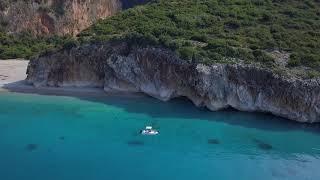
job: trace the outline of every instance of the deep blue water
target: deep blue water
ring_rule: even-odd
[[[295,123],[269,115],[239,112],[235,111],[210,112],[204,109],[197,109],[190,103],[184,100],[176,100],[165,103],[146,97],[73,97],[33,95],[10,93],[0,93],[0,180],[131,180],[151,178],[155,180],[175,179],[180,180],[210,180],[214,179],[233,180],[265,180],[280,179],[301,180],[305,179],[312,180],[320,180],[320,130],[319,125],[310,125]],[[150,123],[161,131],[159,136],[148,137],[139,135],[138,131]]]

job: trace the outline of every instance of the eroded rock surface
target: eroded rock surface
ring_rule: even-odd
[[[52,0],[27,0],[23,1],[9,0],[3,0],[0,4],[0,24],[8,33],[18,33],[28,31],[35,35],[50,35],[54,34],[61,35],[75,35],[87,28],[99,19],[102,19],[110,16],[118,12],[122,9],[132,7],[135,5],[148,2],[148,0],[138,0],[134,1],[126,0]]]
[[[244,111],[250,111],[269,112],[276,115],[301,122],[320,122],[320,79],[305,80],[280,76],[267,69],[251,65],[235,64],[231,65],[223,64],[216,64],[209,66],[201,64],[195,64],[180,59],[171,51],[159,48],[147,48],[131,47],[124,43],[107,44],[98,44],[86,45],[68,50],[63,50],[50,54],[45,55],[31,61],[28,68],[28,76],[27,81],[34,86],[46,86],[65,87],[69,86],[78,87],[94,87],[103,88],[107,92],[141,92],[162,100],[166,101],[172,98],[182,96],[189,98],[196,106],[204,106],[213,111],[229,107]]]

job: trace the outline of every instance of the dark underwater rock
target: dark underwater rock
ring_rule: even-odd
[[[267,143],[257,139],[252,140],[254,141],[259,149],[264,150],[272,150],[273,148],[273,146]]]
[[[61,136],[60,135],[59,140],[65,140],[65,136]]]
[[[220,144],[220,141],[217,139],[208,139],[207,143],[208,141],[208,144]]]
[[[130,146],[140,146],[144,145],[144,142],[143,141],[135,140],[130,140],[132,141],[128,141],[127,144]]]
[[[263,150],[269,150],[273,149],[272,145],[265,143],[261,143],[257,145],[259,146],[258,147]]]
[[[27,145],[26,145],[25,149],[28,151],[33,151],[37,149],[38,147],[38,145],[36,144],[29,144]]]

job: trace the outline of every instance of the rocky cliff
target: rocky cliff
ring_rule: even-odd
[[[301,122],[320,122],[320,79],[304,80],[279,76],[267,69],[251,65],[235,64],[231,65],[223,64],[206,65],[190,63],[179,58],[171,51],[159,48],[145,47],[147,48],[131,47],[124,43],[107,44],[101,44],[86,45],[79,47],[48,54],[32,60],[29,65],[27,81],[34,86],[46,86],[65,87],[69,86],[78,87],[94,87],[103,88],[107,92],[142,92],[154,97],[165,101],[180,96],[186,97],[192,101],[196,106],[204,106],[213,111],[229,107],[244,111],[250,111],[269,112],[273,114]]]
[[[76,35],[82,30],[88,27],[99,19],[113,15],[123,8],[128,8],[138,4],[147,2],[147,0],[132,1],[126,0],[70,0],[66,1],[62,0],[28,0],[24,1],[6,0],[1,0],[0,5],[0,23],[2,28],[6,31],[12,33],[16,33],[28,31],[36,35],[49,35],[53,34],[62,35]]]

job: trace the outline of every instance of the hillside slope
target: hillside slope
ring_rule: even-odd
[[[204,106],[211,110],[217,110],[231,107],[244,111],[250,111],[267,112],[301,122],[320,122],[320,18],[320,2],[312,0],[280,0],[199,0],[195,1],[187,0],[159,0],[154,3],[138,7],[125,11],[105,20],[100,21],[78,35],[78,42],[71,44],[57,51],[49,52],[31,60],[28,69],[27,81],[37,87],[45,86],[62,87],[89,87],[102,88],[107,92],[141,92],[162,100],[168,100],[181,96],[190,99],[196,106]]]
[[[0,0],[0,59],[17,58],[29,58],[34,55],[44,52],[50,49],[62,47],[66,44],[73,42],[72,38],[68,36],[74,36],[84,29],[88,27],[99,19],[102,19],[113,15],[123,9],[129,8],[139,4],[147,3],[150,0],[94,0],[86,1],[70,0],[66,1],[62,0],[26,0],[22,1],[10,0]]]
[[[258,63],[283,72],[289,69],[291,74],[308,77],[319,76],[320,66],[320,2],[313,0],[294,0],[288,1],[254,0],[200,0],[196,1],[184,0],[160,0],[155,3],[131,9],[111,18],[100,21],[79,35],[81,40],[85,42],[107,41],[117,39],[124,39],[140,45],[152,45],[165,47],[174,51],[184,59],[208,64],[217,63],[236,63],[242,61],[249,63]]]

